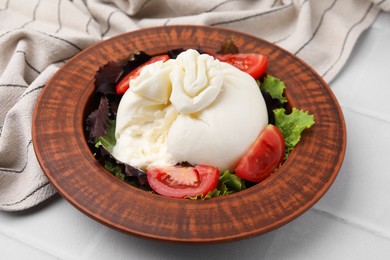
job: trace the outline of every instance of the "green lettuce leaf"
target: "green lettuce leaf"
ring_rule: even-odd
[[[104,163],[104,167],[115,176],[121,180],[124,181],[125,179],[125,175],[122,171],[121,167],[118,166],[108,161],[105,161]]]
[[[302,131],[306,129],[311,127],[315,123],[313,114],[312,116],[306,111],[300,110],[296,108],[292,108],[292,112],[290,114],[286,114],[286,110],[284,108],[274,109],[275,120],[275,124],[279,129],[282,133],[285,139],[286,145],[286,149],[285,160],[292,150],[300,140]]]
[[[219,179],[218,187],[212,191],[205,195],[200,194],[194,197],[188,197],[189,199],[194,200],[203,200],[221,196],[223,196],[237,192],[246,189],[245,182],[235,174],[231,173],[227,170],[220,174]]]
[[[283,104],[287,102],[287,98],[284,95],[285,86],[284,82],[279,79],[272,76],[268,75],[260,85],[260,89],[267,92],[271,95],[272,98],[277,99]]]
[[[220,175],[219,180],[219,189],[222,190],[226,191],[228,194],[240,191],[245,189],[245,182],[240,178],[236,175],[231,173],[227,170]],[[225,186],[227,188],[226,189],[221,187],[221,186]]]
[[[100,136],[95,138],[95,147],[98,148],[100,147],[98,146],[103,146],[107,151],[111,153],[114,146],[115,146],[116,142],[115,134],[116,120],[108,120],[107,123],[108,127],[107,125],[106,134],[102,136]]]

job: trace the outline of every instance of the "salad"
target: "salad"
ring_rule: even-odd
[[[90,148],[96,158],[107,170],[120,179],[138,188],[165,196],[178,198],[201,199],[223,196],[243,190],[262,181],[276,172],[300,140],[302,132],[314,124],[314,116],[297,108],[290,108],[284,93],[286,87],[282,80],[267,74],[268,59],[263,55],[255,53],[241,53],[230,39],[216,53],[205,53],[198,49],[175,49],[159,55],[151,56],[142,51],[133,52],[128,59],[120,61],[112,61],[101,67],[95,77],[95,91],[96,109],[87,116],[86,123],[86,133]]]

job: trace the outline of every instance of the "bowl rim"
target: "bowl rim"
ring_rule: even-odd
[[[209,243],[233,241],[260,235],[273,230],[293,220],[309,209],[321,198],[334,182],[343,162],[346,146],[346,131],[344,119],[336,98],[326,83],[308,64],[289,52],[269,42],[254,36],[233,30],[216,27],[192,25],[176,25],[170,26],[153,27],[121,34],[87,48],[73,57],[55,73],[42,90],[33,115],[33,125],[32,132],[34,147],[38,160],[46,176],[60,194],[74,206],[82,212],[101,223],[119,231],[141,237],[174,242]],[[77,149],[84,151],[89,148],[84,137],[79,135],[83,130],[85,116],[82,111],[93,91],[93,79],[89,78],[89,86],[82,91],[78,101],[69,113],[75,110],[77,114],[61,121],[69,120],[60,124],[66,128],[61,131],[57,126],[53,126],[50,133],[41,127],[48,118],[53,119],[47,106],[48,98],[56,97],[58,101],[63,98],[51,93],[54,89],[58,90],[58,83],[66,77],[66,73],[79,73],[73,71],[75,65],[82,59],[88,58],[92,55],[96,55],[96,50],[105,51],[106,46],[118,47],[117,41],[133,38],[140,38],[150,33],[175,32],[179,34],[179,30],[216,32],[227,35],[233,35],[241,39],[247,39],[270,46],[277,52],[281,52],[292,59],[304,69],[303,73],[309,74],[317,80],[318,85],[327,95],[329,104],[338,115],[337,123],[341,142],[337,148],[337,164],[333,165],[332,171],[313,196],[293,212],[285,215],[265,225],[258,224],[257,229],[247,229],[243,228],[237,232],[213,237],[191,236],[191,229],[186,236],[176,236],[169,232],[154,232],[155,228],[150,226],[137,230],[131,226],[127,226],[123,217],[113,218],[101,215],[101,209],[97,210],[92,207],[80,202],[81,197],[87,193],[74,193],[64,182],[70,176],[76,172],[68,170],[68,166],[58,160],[64,158],[52,155],[48,151],[58,145],[61,134],[76,134],[72,142],[78,145]],[[100,180],[113,186],[117,189],[131,191],[132,195],[140,196],[145,203],[152,203],[157,200],[162,205],[173,206],[177,213],[183,208],[195,213],[194,207],[200,208],[204,211],[210,210],[217,205],[223,209],[227,209],[232,200],[237,208],[243,197],[253,198],[254,194],[278,183],[279,179],[273,175],[261,183],[243,191],[223,197],[214,198],[210,200],[193,202],[188,200],[178,200],[144,192],[139,193],[139,189],[130,186],[107,172],[104,167],[97,163],[92,153],[83,153],[82,161],[87,162],[87,167],[95,167],[94,173],[101,171]],[[288,167],[293,167],[296,159],[300,153],[305,153],[304,144],[294,149],[287,160],[277,172],[289,172]],[[295,100],[287,84],[287,95],[289,100]],[[58,169],[62,169],[67,176],[62,176]],[[47,143],[44,138],[49,138],[51,142]],[[127,218],[134,213],[127,212]],[[89,168],[81,167],[81,169],[90,170]],[[84,187],[87,191],[91,192],[89,188]]]

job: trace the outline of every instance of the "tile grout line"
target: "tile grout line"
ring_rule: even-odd
[[[58,254],[55,254],[44,249],[38,245],[33,245],[33,244],[28,242],[21,238],[11,234],[5,233],[4,230],[0,230],[0,236],[2,236],[8,239],[16,241],[16,242],[32,249],[46,255],[54,258],[55,259],[71,259],[68,257],[58,256]]]
[[[382,116],[384,115],[379,115],[374,113],[369,109],[358,109],[354,107],[344,104],[340,104],[341,108],[349,110],[351,112],[356,113],[363,116],[369,117],[375,119],[377,119],[386,123],[390,123],[390,117]]]
[[[110,230],[104,226],[101,226],[99,231],[98,231],[97,235],[94,236],[94,238],[92,238],[86,246],[82,253],[79,257],[81,257],[78,259],[90,259],[91,256],[94,251],[98,246],[100,242],[104,240],[105,236],[105,234]]]
[[[360,230],[374,235],[378,237],[380,237],[386,240],[390,241],[390,236],[378,230],[373,230],[355,221],[352,221],[342,217],[336,215],[325,210],[320,209],[315,207],[311,207],[313,208],[311,209],[313,212],[329,218],[334,220],[340,223],[348,225],[352,227]]]

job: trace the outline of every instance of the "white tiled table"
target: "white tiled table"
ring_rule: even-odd
[[[0,259],[196,259],[390,259],[390,24],[390,14],[383,13],[378,18],[370,30],[363,34],[344,69],[330,85],[337,97],[343,110],[347,127],[347,150],[343,166],[334,184],[324,197],[310,210],[294,221],[272,232],[255,238],[227,244],[195,246],[191,245],[171,244],[137,238],[114,231],[94,221],[77,210],[58,195],[32,210],[16,213],[0,212]]]

